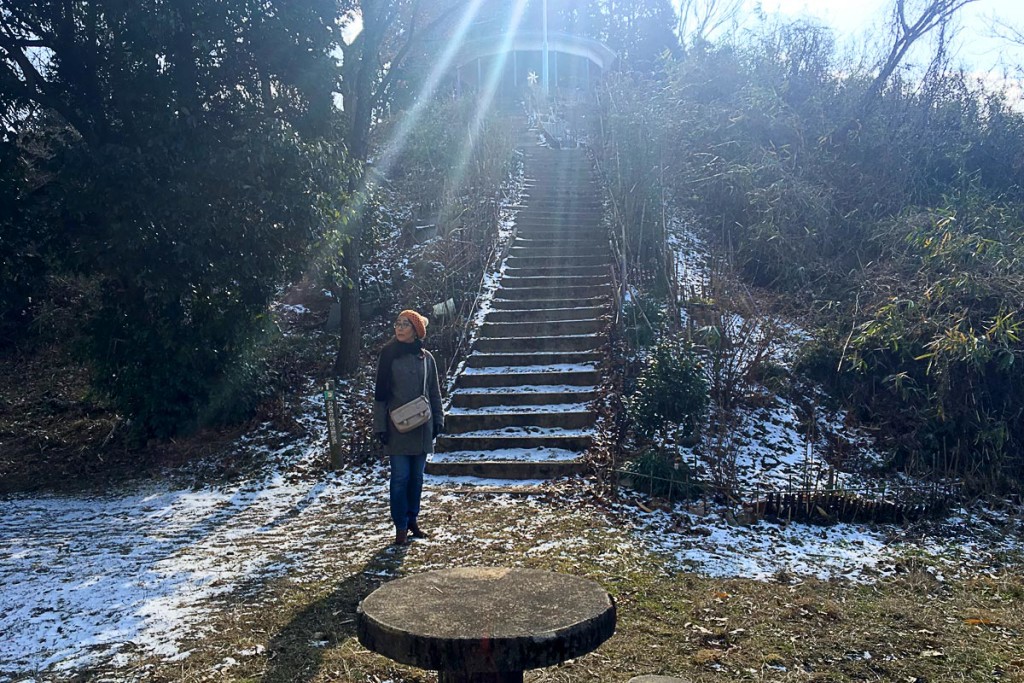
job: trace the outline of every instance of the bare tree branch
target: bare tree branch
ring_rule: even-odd
[[[1010,24],[1004,20],[993,16],[992,21],[991,32],[993,36],[1016,44],[1024,46],[1024,28]]]
[[[865,107],[870,106],[916,41],[927,34],[936,27],[947,22],[963,7],[978,0],[929,0],[916,19],[909,23],[907,17],[907,0],[895,0],[893,19],[895,34],[891,48],[880,64],[878,73],[864,96],[863,103]]]
[[[744,0],[681,0],[677,28],[678,37],[681,43],[694,43],[709,40],[710,36],[728,24],[736,21],[744,4]]]

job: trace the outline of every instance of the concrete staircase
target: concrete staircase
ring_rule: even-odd
[[[595,413],[592,406],[601,377],[599,367],[611,299],[610,252],[603,226],[599,187],[593,181],[591,163],[583,150],[554,150],[533,145],[525,149],[526,195],[516,220],[516,236],[506,259],[500,284],[462,373],[457,377],[446,422],[447,433],[436,440],[435,453],[427,463],[427,473],[509,479],[544,478],[578,473],[585,468],[581,455],[592,444]]]

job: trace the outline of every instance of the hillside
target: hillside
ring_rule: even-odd
[[[546,481],[508,481],[428,476],[423,522],[434,536],[404,549],[389,545],[385,469],[379,460],[349,461],[335,473],[327,470],[323,396],[307,378],[283,402],[295,426],[286,432],[270,421],[255,423],[213,459],[202,459],[155,481],[133,481],[90,493],[8,495],[0,502],[3,599],[0,680],[304,680],[315,681],[432,680],[365,651],[354,641],[353,612],[358,600],[383,581],[432,568],[468,565],[510,565],[566,571],[595,579],[614,595],[620,611],[618,634],[597,652],[560,667],[528,674],[527,680],[611,681],[642,673],[673,673],[717,682],[752,676],[771,680],[944,679],[989,680],[996,670],[1009,681],[1020,674],[1021,527],[1017,514],[992,508],[955,509],[941,519],[913,524],[810,524],[744,519],[741,508],[707,499],[672,503],[591,475]],[[797,423],[798,408],[779,396],[744,415],[740,429],[749,436],[736,461],[745,487],[767,487],[806,476],[806,440]],[[323,311],[309,299],[279,308],[285,333],[324,350]],[[367,370],[342,388],[346,430],[362,421],[371,380]],[[697,268],[705,247],[693,234],[679,244]],[[212,472],[226,477],[220,484],[209,483]],[[859,436],[858,447],[870,449],[870,439]]]

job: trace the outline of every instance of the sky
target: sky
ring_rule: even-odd
[[[954,55],[972,71],[1001,73],[1005,69],[1012,74],[1024,65],[1024,46],[1015,46],[1002,39],[994,37],[992,26],[996,20],[1024,29],[1024,0],[976,0],[961,9],[958,17],[959,31],[959,46]],[[789,17],[811,17],[834,28],[838,35],[860,44],[867,38],[886,36],[884,29],[894,0],[761,0],[761,7],[768,13],[778,12]],[[748,0],[752,8],[757,0]]]
[[[959,11],[959,45],[955,55],[971,70],[986,73],[1017,73],[1024,69],[1024,46],[1015,45],[993,35],[993,23],[999,21],[1016,27],[1024,34],[1024,0],[974,0]],[[866,38],[875,40],[886,35],[883,29],[895,0],[747,0],[747,11],[751,16],[758,3],[767,14],[777,13],[790,18],[812,18],[833,28],[839,37],[840,44],[846,39],[853,45],[861,45]],[[345,28],[344,37],[347,43],[361,30],[361,23],[357,18]],[[911,0],[907,3],[913,6],[915,2]]]

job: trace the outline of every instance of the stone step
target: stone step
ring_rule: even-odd
[[[517,267],[513,265],[506,264],[504,275],[508,277],[531,277],[561,275],[567,276],[578,275],[588,275],[600,273],[609,273],[609,266],[603,266],[586,265],[578,266],[565,265],[559,266],[543,266]]]
[[[585,201],[600,201],[601,194],[601,187],[598,181],[588,173],[568,176],[562,176],[558,178],[542,177],[538,174],[532,173],[523,178],[523,197],[530,201],[535,201],[555,197],[574,198]]]
[[[591,258],[601,262],[609,262],[608,246],[604,244],[591,242],[588,247],[581,244],[572,244],[553,242],[545,248],[534,245],[526,246],[514,246],[508,250],[508,258],[512,259],[525,258],[553,258],[566,259]]]
[[[587,221],[570,219],[564,220],[550,220],[528,219],[516,222],[516,235],[522,237],[556,239],[591,239],[599,235],[607,241],[607,231],[601,220],[591,220]]]
[[[531,155],[527,154],[525,159],[529,162],[526,167],[525,180],[533,179],[550,180],[550,175],[555,174],[560,181],[559,186],[567,186],[575,182],[593,182],[594,173],[589,158],[578,157],[573,159],[563,157],[556,159],[549,158],[539,155]]]
[[[594,235],[586,234],[580,237],[570,232],[558,232],[549,237],[527,236],[518,233],[512,244],[512,248],[533,248],[544,249],[552,247],[594,247],[599,245],[606,248],[608,243],[605,238],[599,242],[595,242]]]
[[[602,218],[605,214],[605,208],[599,205],[585,206],[578,206],[568,203],[553,203],[542,205],[522,205],[515,214],[516,222],[519,223],[520,219],[544,220],[585,219]]]
[[[552,268],[562,268],[573,267],[577,268],[606,266],[612,263],[611,255],[607,249],[602,250],[590,249],[581,253],[568,249],[563,250],[557,249],[513,249],[509,250],[508,260],[505,264],[506,268],[525,268],[529,267]]]
[[[466,359],[467,367],[474,368],[539,365],[593,363],[601,362],[603,353],[595,350],[590,351],[550,352],[529,352],[473,353]]]
[[[555,370],[528,372],[523,369],[535,366],[501,366],[486,368],[487,372],[473,372],[474,368],[467,368],[456,380],[455,384],[457,388],[504,387],[521,385],[594,386],[600,381],[599,373],[595,370],[560,371]],[[559,366],[548,366],[556,368]]]
[[[546,226],[553,229],[568,225],[582,225],[596,228],[603,223],[603,216],[583,216],[575,214],[563,215],[537,214],[520,211],[515,218],[515,224],[520,231],[524,228],[541,227]]]
[[[527,187],[517,203],[509,206],[513,208],[544,210],[553,208],[572,207],[578,207],[588,210],[605,210],[603,199],[597,198],[588,190],[584,190],[559,193],[539,191],[537,187],[531,188]]]
[[[604,216],[605,208],[599,203],[582,203],[567,199],[563,201],[554,200],[538,203],[528,199],[526,204],[517,205],[518,210],[515,218],[532,217],[542,218],[550,216],[555,217],[571,216],[588,217],[593,215]]]
[[[606,321],[599,319],[586,319],[580,320],[497,322],[485,321],[480,328],[480,338],[498,338],[571,335],[592,334],[599,332],[605,325]]]
[[[536,168],[528,168],[524,175],[523,182],[524,189],[550,193],[586,191],[589,187],[593,191],[600,187],[599,180],[590,169],[562,167],[537,166]]]
[[[607,231],[602,227],[593,227],[573,226],[575,227],[543,228],[530,228],[522,229],[517,232],[517,237],[529,241],[528,243],[518,244],[513,243],[512,247],[520,247],[533,246],[543,248],[558,247],[562,245],[569,246],[586,246],[595,247],[599,245],[608,250],[609,241]]]
[[[612,292],[610,283],[603,285],[564,286],[552,287],[524,287],[508,289],[501,287],[496,291],[496,296],[505,299],[537,299],[568,300],[577,298],[610,297]]]
[[[485,353],[508,353],[510,348],[520,351],[590,351],[596,348],[600,348],[606,338],[602,335],[563,335],[558,337],[480,337],[473,344],[473,350]]]
[[[563,216],[549,215],[526,215],[520,214],[515,221],[518,233],[522,234],[534,230],[548,230],[553,231],[577,228],[597,231],[602,226],[602,215],[589,216],[577,214],[568,214]]]
[[[595,213],[603,214],[605,209],[603,203],[592,199],[586,200],[581,198],[565,197],[528,197],[523,198],[517,206],[522,206],[518,215],[529,214],[546,214],[565,215]]]
[[[573,432],[566,430],[561,434],[556,430],[540,430],[535,434],[528,434],[525,429],[515,430],[511,429],[491,432],[485,431],[470,432],[465,434],[453,435],[443,434],[435,441],[435,451],[442,453],[456,451],[490,451],[502,449],[521,449],[526,448],[559,449],[578,452],[586,450],[593,442],[593,435],[579,431]]]
[[[573,231],[598,232],[606,232],[605,220],[600,216],[583,216],[576,214],[563,216],[545,215],[527,215],[520,213],[514,222],[518,236],[534,232],[569,233]]]
[[[507,451],[495,450],[436,453],[429,456],[425,468],[426,473],[433,475],[452,476],[469,476],[488,479],[526,480],[571,476],[585,472],[588,467],[579,454],[573,451],[564,451],[565,457],[553,457],[549,455],[561,449],[532,449],[528,451],[516,449]]]
[[[559,225],[555,224],[517,225],[516,230],[516,237],[528,240],[542,240],[550,242],[588,242],[592,244],[608,245],[608,232],[603,226],[596,223],[591,224]]]
[[[533,173],[531,168],[524,174],[523,183],[524,190],[553,194],[564,193],[589,193],[594,195],[601,187],[599,179],[589,169],[561,175],[558,182],[552,182],[552,177],[541,177],[543,174]]]
[[[610,303],[610,296],[603,294],[591,297],[578,297],[570,299],[508,299],[496,298],[491,301],[492,311],[505,311],[512,312],[516,311],[563,308],[568,305],[579,307],[594,306],[607,307]]]
[[[545,275],[521,276],[511,276],[506,272],[501,280],[500,287],[507,289],[515,289],[544,287],[575,288],[611,284],[611,275],[606,268],[603,272],[585,274]]]
[[[512,311],[500,310],[491,310],[486,317],[486,322],[524,322],[547,321],[585,320],[599,318],[608,313],[608,306],[582,306],[578,307],[530,309]]]
[[[609,242],[607,229],[601,225],[548,225],[544,226],[538,225],[528,226],[518,225],[516,233],[516,239],[513,243],[512,247],[531,247],[548,248],[553,246],[608,247]]]
[[[505,264],[510,267],[548,267],[571,266],[608,266],[611,262],[611,253],[601,255],[579,256],[516,256],[513,264],[511,256]]]
[[[529,162],[526,169],[526,179],[541,175],[538,171],[558,171],[563,183],[567,184],[574,180],[582,179],[593,175],[593,169],[589,158],[584,156],[568,157],[572,152],[562,149],[557,157],[526,152],[525,157]]]
[[[575,197],[588,200],[600,195],[600,184],[594,177],[588,174],[580,174],[569,176],[556,180],[549,177],[542,177],[538,174],[531,174],[523,177],[523,194],[530,199],[536,200],[548,197]]]
[[[553,411],[543,412],[511,412],[503,413],[489,412],[457,413],[445,415],[445,424],[446,434],[456,436],[463,433],[484,430],[493,430],[511,427],[537,427],[571,429],[583,429],[593,425],[596,417],[594,412],[587,410],[562,412]]]
[[[591,402],[597,398],[597,391],[595,387],[583,386],[577,387],[564,385],[559,387],[548,385],[519,385],[507,387],[497,387],[466,389],[455,389],[451,395],[451,407],[456,408],[471,408],[478,409],[502,406],[509,408],[525,406],[543,406],[561,404],[572,405]]]

